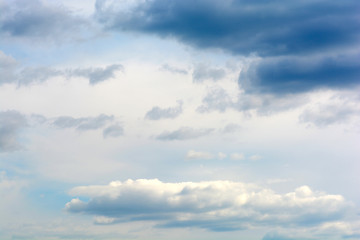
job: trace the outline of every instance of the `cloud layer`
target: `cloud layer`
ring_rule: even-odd
[[[263,225],[274,226],[313,226],[342,219],[350,206],[341,195],[330,195],[325,193],[312,191],[309,187],[305,186],[300,187],[291,192],[284,194],[279,194],[270,189],[263,188],[252,184],[246,184],[238,182],[222,181],[165,183],[156,179],[150,180],[140,179],[135,181],[131,180],[123,182],[116,181],[106,185],[76,187],[70,191],[70,195],[90,198],[87,202],[75,198],[66,204],[66,211],[74,213],[83,213],[98,216],[105,217],[103,223],[112,223],[126,221],[153,220],[158,222],[158,226],[165,227],[196,227],[209,229],[215,231],[225,231],[245,229],[255,226]]]

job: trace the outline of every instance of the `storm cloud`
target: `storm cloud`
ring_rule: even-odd
[[[138,1],[138,4],[133,4],[130,10],[123,7],[119,3],[97,0],[96,7],[98,20],[110,29],[136,31],[147,33],[153,33],[163,36],[173,36],[185,42],[200,48],[214,47],[224,49],[236,54],[245,54],[256,53],[261,56],[274,56],[306,53],[331,48],[347,46],[358,42],[360,29],[358,14],[360,3],[354,0],[340,3],[326,0],[318,1],[270,1],[228,0],[219,2],[214,0],[179,1],[171,0]]]
[[[98,0],[96,4],[96,16],[99,22],[107,29],[118,31],[134,31],[149,34],[156,34],[162,37],[174,37],[180,41],[201,49],[212,48],[219,48],[236,55],[248,56],[252,54],[261,57],[258,63],[250,64],[248,71],[244,71],[239,78],[239,84],[247,90],[277,94],[303,92],[324,87],[332,88],[345,87],[351,87],[355,84],[359,84],[359,66],[356,52],[359,48],[360,36],[360,23],[358,15],[360,8],[360,1],[352,0],[341,3],[327,0],[313,1],[270,1],[228,0],[219,2],[214,0],[180,1],[170,0],[136,1],[126,7],[114,2]],[[194,71],[194,81],[213,76],[214,81],[224,74],[220,70],[215,72],[201,71]],[[319,56],[320,59],[307,61],[311,58]]]
[[[41,41],[45,41],[60,42],[66,40],[81,39],[81,33],[84,33],[89,26],[89,22],[83,18],[77,16],[72,12],[60,4],[46,4],[42,1],[36,0],[30,1],[22,0],[8,1],[0,3],[0,9],[1,13],[0,20],[0,34],[3,38],[32,40]]]

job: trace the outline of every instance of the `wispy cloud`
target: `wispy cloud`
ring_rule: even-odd
[[[166,140],[164,141],[173,140],[184,140],[195,139],[200,137],[205,136],[213,132],[213,129],[209,128],[194,129],[189,127],[182,127],[177,130],[173,131],[166,131],[162,133],[156,137],[159,140]]]
[[[154,120],[167,119],[172,119],[177,117],[182,113],[183,109],[182,107],[183,103],[182,101],[177,101],[177,106],[173,107],[165,108],[161,108],[157,106],[154,107],[146,113],[145,118],[146,119]]]

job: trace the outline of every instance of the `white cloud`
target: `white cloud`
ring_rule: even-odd
[[[245,155],[242,153],[234,153],[230,155],[230,158],[233,160],[244,160],[245,159]]]
[[[218,155],[218,159],[220,159],[221,160],[226,158],[227,156],[228,155],[222,152],[219,152]]]
[[[272,190],[251,184],[227,181],[189,182],[167,183],[156,180],[139,179],[134,181],[128,180],[124,182],[116,181],[112,182],[108,185],[83,186],[74,188],[69,192],[73,196],[81,196],[91,198],[87,202],[75,198],[66,204],[67,212],[89,214],[106,219],[102,223],[118,221],[123,222],[128,222],[140,220],[150,220],[157,221],[159,226],[166,227],[180,227],[189,226],[209,229],[215,231],[240,229],[263,225],[274,226],[314,226],[343,219],[350,206],[341,195],[331,195],[321,192],[314,191],[307,186],[300,187],[291,192],[283,194],[276,193]]]
[[[357,92],[338,92],[340,93],[327,94],[328,96],[318,100],[316,104],[312,104],[305,109],[299,117],[300,122],[307,123],[311,123],[317,126],[322,127],[335,124],[342,124],[350,122],[353,119],[360,119],[360,105],[359,103],[360,97]]]
[[[249,159],[254,161],[262,159],[262,156],[261,156],[257,154],[250,156]]]
[[[214,155],[210,153],[206,152],[203,152],[191,150],[189,151],[188,151],[186,155],[186,159],[208,159],[206,160],[213,159],[214,157]]]

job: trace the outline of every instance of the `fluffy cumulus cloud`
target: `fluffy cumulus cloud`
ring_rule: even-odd
[[[157,106],[154,107],[146,113],[145,118],[146,119],[154,120],[167,119],[172,119],[177,117],[182,113],[183,109],[182,107],[183,103],[182,101],[178,101],[177,104],[177,106],[173,107],[165,108],[161,108]]]
[[[341,195],[331,195],[321,192],[316,192],[305,186],[300,187],[291,192],[284,194],[279,194],[270,189],[263,188],[255,185],[237,182],[223,181],[165,183],[155,179],[151,180],[141,179],[135,181],[129,180],[123,182],[115,181],[107,185],[83,186],[74,188],[70,191],[70,195],[90,198],[86,201],[75,198],[66,204],[66,211],[73,213],[82,213],[102,217],[110,223],[143,220],[156,220],[159,227],[184,227],[189,226],[203,228],[218,231],[239,230],[261,225],[276,226],[280,225],[291,227],[298,226],[302,227],[315,226],[328,222],[332,222],[344,218],[350,206]]]
[[[81,39],[81,32],[85,32],[89,25],[89,23],[84,19],[77,16],[60,4],[55,4],[38,0],[29,1],[23,0],[17,0],[13,1],[3,1],[0,5],[0,12],[2,12],[0,19],[0,35],[3,38],[18,39],[32,39],[38,41],[48,40],[55,42],[72,39]]]
[[[21,145],[19,141],[18,136],[19,131],[25,127],[27,126],[27,121],[24,115],[16,111],[3,111],[1,112],[0,113],[0,152],[4,152],[13,151],[21,149]]]
[[[195,129],[188,127],[182,127],[177,130],[173,131],[166,131],[160,134],[155,139],[167,141],[172,140],[185,140],[194,139],[210,134],[214,129],[209,128],[205,128]]]
[[[220,48],[238,55],[245,55],[254,54],[261,57],[259,61],[248,66],[248,71],[244,71],[239,78],[239,84],[251,91],[269,92],[279,94],[301,92],[323,87],[349,87],[359,83],[359,67],[357,62],[358,54],[354,53],[359,46],[360,38],[360,26],[358,18],[360,4],[357,0],[352,0],[340,3],[328,0],[314,1],[303,1],[299,0],[283,2],[275,1],[268,2],[260,1],[237,0],[215,1],[199,0],[195,2],[158,0],[150,1],[134,1],[124,7],[121,3],[98,0],[96,6],[96,17],[107,29],[127,31],[134,31],[172,37],[198,48]],[[200,80],[206,78],[218,79],[223,74],[221,70],[209,70],[202,67],[194,71],[194,80]],[[308,61],[310,56],[312,60]]]

